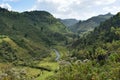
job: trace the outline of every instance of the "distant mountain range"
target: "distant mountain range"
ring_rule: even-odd
[[[80,33],[81,34],[86,32],[91,31],[96,27],[100,25],[101,22],[103,22],[108,19],[112,17],[113,15],[111,13],[107,13],[109,14],[95,16],[88,19],[89,20],[80,21],[82,20],[79,21],[75,19],[69,19],[61,20],[62,23],[70,28],[71,31],[75,33]]]
[[[79,22],[77,19],[57,19],[61,21],[59,22],[61,22],[67,27],[69,27]]]

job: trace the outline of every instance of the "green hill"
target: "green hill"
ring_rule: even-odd
[[[84,21],[79,21],[79,22],[75,24],[70,27],[71,31],[75,32],[76,33],[84,33],[90,31],[92,31],[95,27],[99,26],[101,22],[103,22],[108,19],[112,17],[113,15],[111,13],[107,13],[109,14],[101,15],[96,16]]]
[[[67,35],[69,32],[65,26],[55,18],[49,13],[45,11],[37,11],[25,12],[21,13],[5,10],[7,9],[0,8],[0,33],[1,35],[5,35],[9,37],[9,39],[13,41],[16,45],[22,49],[23,49],[27,52],[24,54],[29,54],[31,56],[36,59],[40,59],[46,56],[48,56],[49,52],[51,46],[60,44],[64,44],[67,39],[68,39]]]
[[[1,57],[0,55],[0,62],[12,62],[16,61],[29,59],[33,57],[29,54],[28,55],[28,51],[26,49],[22,48],[18,45],[12,40],[8,37],[6,35],[5,37],[1,37],[0,40],[0,49],[1,47],[0,53]]]
[[[120,22],[119,24],[120,16],[119,18],[120,14],[119,12],[118,14],[112,17],[104,22],[100,24],[100,26],[95,28],[94,31],[92,31],[88,34],[85,35],[76,41],[73,45],[75,47],[79,46],[79,48],[84,48],[86,46],[94,46],[97,45],[95,46],[100,45],[107,43],[110,43],[114,41],[119,41],[120,40],[119,35]]]
[[[0,80],[44,80],[48,77],[54,75],[59,66],[57,62],[55,61],[56,55],[53,49],[59,49],[59,47],[66,48],[66,46],[72,38],[70,37],[74,35],[67,29],[67,27],[62,24],[59,20],[55,18],[49,13],[45,11],[32,11],[28,12],[28,11],[20,13],[12,11],[8,11],[7,9],[1,8],[0,9]],[[5,74],[7,76],[1,76]],[[66,52],[64,51],[65,55],[67,51]]]

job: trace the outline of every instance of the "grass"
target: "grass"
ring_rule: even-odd
[[[51,72],[43,71],[42,70],[42,74],[37,78],[35,79],[38,80],[47,80],[45,79],[51,76],[56,74],[55,73],[54,71],[59,69],[59,65],[58,62],[55,61],[56,56],[54,52],[54,51],[51,50],[51,56],[48,57],[41,61],[40,62],[38,65],[39,66],[47,68],[53,70]]]
[[[38,80],[46,80],[47,78],[56,74],[54,71],[56,70],[59,70],[59,66],[58,62],[55,61],[56,56],[54,51],[52,49],[50,55],[51,53],[51,56],[46,58],[37,65],[40,66],[51,69],[52,70],[54,70],[51,72],[43,71],[43,74],[37,78],[35,79]],[[67,48],[66,48],[62,46],[55,46],[55,47],[59,52],[61,56],[62,59],[65,55],[66,57],[68,52]]]
[[[3,35],[0,35],[0,43],[4,42],[2,41],[9,38],[8,37]]]
[[[45,71],[41,74],[43,75],[41,75],[37,78],[34,80],[45,80],[49,77],[55,74],[54,72],[47,72]]]
[[[48,72],[48,71],[43,71],[38,69],[30,68],[29,67],[14,66],[12,64],[0,63],[0,75],[2,73],[2,71],[7,70],[14,68],[16,71],[23,70],[23,71],[26,71],[26,77],[28,77],[30,79],[30,78],[33,78],[34,80],[46,80],[46,78],[50,77],[51,76],[55,74],[54,71]],[[55,65],[54,65],[54,63],[51,64],[50,62],[48,65],[51,66],[53,70],[54,70],[54,67],[56,69]],[[45,66],[45,64],[41,64]],[[46,62],[45,63],[47,64]],[[56,63],[55,63],[56,64]]]
[[[55,75],[55,72],[53,72],[59,68],[59,66],[57,62],[49,62],[43,61],[39,63],[39,67],[40,66],[51,69],[52,71],[51,72],[43,71],[42,70],[42,74],[37,78],[35,79],[38,80],[47,80],[45,79],[51,76]]]
[[[27,67],[16,67],[19,69],[23,69],[27,71],[27,75],[26,73],[27,77],[31,78],[29,77],[35,77],[42,72],[41,71],[41,70],[36,69]]]
[[[38,66],[50,69],[51,70],[53,71],[50,72],[41,70],[28,67],[15,66],[11,66],[14,68],[18,70],[22,70],[22,69],[27,71],[26,75],[27,75],[28,78],[35,78],[35,80],[46,80],[47,78],[56,74],[55,71],[59,69],[59,65],[58,62],[55,61],[56,57],[56,56],[55,52],[51,49],[50,56],[49,56],[45,58],[41,61],[38,61],[40,62],[36,65]],[[0,39],[0,42],[4,41],[3,40],[7,42],[12,46],[10,47],[16,48],[20,50],[21,49],[22,50],[19,46],[12,41],[9,37],[5,37],[7,38]],[[66,56],[67,56],[66,53],[67,53],[67,49],[65,47],[59,46],[55,46],[56,48],[59,52],[61,56],[61,57]],[[0,68],[3,69],[1,68],[6,67],[9,66],[5,64],[7,63],[0,63]]]
[[[45,80],[49,77],[55,75],[55,71],[59,69],[59,65],[58,62],[55,61],[56,56],[55,55],[54,51],[52,49],[51,52],[51,56],[50,56],[46,58],[45,58],[36,65],[42,67],[52,70],[51,72],[46,71],[32,68],[26,67],[16,67],[19,69],[25,69],[27,72],[27,77],[34,77],[35,79],[36,80]]]

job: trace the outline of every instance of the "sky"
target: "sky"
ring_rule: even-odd
[[[74,18],[80,20],[85,20],[93,16],[96,16],[102,14],[106,14],[110,12],[110,13],[115,14],[118,12],[120,12],[120,0],[0,0],[0,7],[6,8],[11,11],[11,10],[14,11],[22,12],[26,11],[41,10],[47,11],[51,13],[51,14],[57,18],[67,19],[68,18]]]

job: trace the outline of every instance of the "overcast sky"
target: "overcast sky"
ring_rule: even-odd
[[[44,10],[49,12],[55,16],[55,17],[64,19],[67,18],[75,18],[80,20],[84,20],[89,18],[93,16],[95,16],[101,14],[105,14],[111,12],[113,14],[115,14],[120,11],[120,0],[0,0],[0,6],[6,8],[10,10],[22,12],[24,11],[39,10]]]

